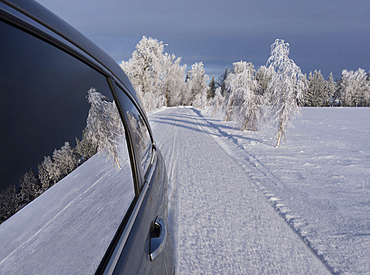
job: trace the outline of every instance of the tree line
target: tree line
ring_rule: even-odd
[[[293,118],[300,115],[299,106],[337,106],[370,107],[370,75],[360,68],[356,71],[343,70],[340,80],[334,81],[332,73],[325,80],[321,72],[316,70],[307,77],[289,56],[290,46],[283,39],[277,39],[271,46],[271,52],[266,64],[257,70],[251,62],[240,61],[234,63],[231,69],[226,68],[224,73],[216,79],[212,77],[211,82],[205,72],[203,62],[197,62],[188,68],[186,64],[181,65],[181,58],[164,52],[164,43],[156,39],[143,37],[128,61],[122,61],[120,65],[129,78],[138,95],[145,110],[150,111],[166,106],[190,105],[219,116],[225,121],[233,120],[237,129],[256,131],[262,122],[271,121],[276,131],[277,147],[282,139],[286,139],[286,130],[292,123]],[[105,149],[119,169],[120,163],[117,141],[124,131],[114,102],[109,102],[93,88],[88,91],[87,99],[91,106],[85,129],[81,141],[76,138],[76,147],[72,148],[67,141],[60,149],[55,149],[52,156],[45,157],[43,162],[38,165],[38,174],[31,169],[21,177],[19,187],[11,185],[0,193],[0,224],[5,220],[64,177],[97,152]]]
[[[257,130],[262,121],[271,121],[275,124],[277,143],[278,147],[281,138],[286,138],[286,128],[290,125],[292,119],[300,114],[299,106],[321,107],[326,106],[370,107],[370,75],[360,68],[356,71],[343,70],[340,80],[335,81],[331,72],[326,81],[321,72],[316,70],[307,77],[289,56],[290,45],[281,39],[277,39],[271,46],[271,54],[267,61],[266,66],[261,66],[257,71],[251,62],[240,61],[234,63],[232,69],[226,68],[225,73],[216,79],[214,75],[208,85],[209,78],[206,74],[202,62],[196,63],[186,69],[187,65],[181,65],[181,58],[164,52],[164,42],[151,38],[143,37],[128,61],[122,61],[121,66],[129,78],[137,92],[144,108],[148,111],[167,106],[189,105],[209,111],[214,115],[220,113],[224,120],[235,120],[235,127],[244,130]]]
[[[270,82],[273,78],[275,71],[268,66],[262,66],[256,71],[252,63],[247,62],[248,70],[240,68],[241,64],[225,69],[225,73],[217,78],[213,77],[209,83],[209,77],[205,74],[203,62],[197,62],[188,68],[186,64],[181,65],[181,58],[164,52],[164,43],[156,39],[144,37],[136,46],[131,58],[127,61],[122,61],[120,65],[128,76],[139,96],[145,109],[149,111],[166,106],[190,105],[200,107],[206,104],[206,100],[216,97],[216,89],[220,87],[222,95],[228,98],[232,88],[229,79],[227,87],[227,77],[231,74],[239,74],[241,70],[245,70],[245,74],[239,76],[245,78],[244,83],[249,89],[254,91],[258,94],[269,92],[268,88],[273,86]],[[330,106],[359,107],[370,107],[370,74],[360,67],[357,71],[343,70],[340,79],[335,80],[331,72],[326,81],[320,70],[316,70],[308,75],[304,74],[301,80],[305,82],[305,86],[302,92],[302,97],[299,101],[299,106],[319,107]]]
[[[266,66],[261,66],[257,72],[252,63],[242,61],[234,63],[232,69],[226,69],[225,73],[215,82],[214,75],[208,86],[208,77],[205,73],[202,63],[195,63],[185,73],[186,65],[180,65],[181,59],[164,52],[164,44],[156,39],[143,37],[136,47],[130,59],[121,63],[122,68],[128,76],[139,96],[146,111],[150,111],[165,106],[191,105],[201,109],[212,109],[212,113],[224,112],[224,120],[236,120],[236,126],[243,130],[256,130],[262,118],[268,117],[276,123],[278,146],[281,138],[285,138],[286,127],[291,123],[291,119],[299,113],[298,104],[302,99],[305,90],[307,86],[307,82],[299,67],[289,57],[289,44],[278,38],[271,47],[271,55]]]

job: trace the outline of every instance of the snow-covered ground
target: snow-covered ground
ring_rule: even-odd
[[[175,244],[177,274],[330,274],[370,274],[370,129],[369,124],[370,108],[303,108],[303,117],[294,121],[296,128],[287,130],[289,141],[276,148],[273,130],[267,127],[259,132],[242,132],[233,128],[233,122],[225,122],[194,109],[177,107],[164,109],[151,113],[149,117],[157,143],[165,158],[169,177],[169,221]],[[50,196],[42,196],[25,207],[0,227],[0,274],[53,273],[53,269],[62,270],[69,274],[80,273],[79,269],[93,273],[99,262],[133,196],[132,185],[121,185],[121,178],[131,175],[128,159],[124,162],[123,169],[111,171],[112,165],[100,155],[96,155],[46,192]],[[101,248],[94,246],[93,238],[103,240]],[[97,181],[91,186],[91,179],[85,181],[86,177],[92,177]],[[130,194],[127,200],[122,201],[123,194]],[[105,220],[98,213],[106,212]],[[88,226],[78,230],[80,223]],[[71,220],[65,219],[71,215],[77,218]],[[53,238],[57,233],[62,238]],[[24,225],[30,230],[24,231]],[[58,249],[51,253],[53,247]]]
[[[270,128],[266,128],[259,132],[242,132],[232,129],[232,122],[221,122],[207,117],[203,120],[211,131],[219,134],[219,143],[227,150],[229,144],[234,143],[240,150],[230,152],[240,164],[244,165],[260,188],[284,217],[316,252],[331,268],[332,272],[340,274],[370,274],[370,145],[369,141],[370,131],[370,108],[303,108],[301,118],[294,121],[295,129],[288,130],[288,142],[282,144],[280,148],[274,147],[276,141]]]
[[[259,132],[243,132],[233,129],[233,122],[224,122],[191,108],[170,108],[158,111],[149,115],[154,134],[166,160],[170,182],[170,222],[176,246],[176,268],[178,274],[324,274],[330,272],[336,274],[368,274],[370,270],[370,223],[369,216],[370,198],[370,145],[368,141],[370,130],[369,124],[370,108],[303,108],[303,117],[294,121],[296,128],[287,130],[289,141],[276,148],[273,130],[267,127]]]

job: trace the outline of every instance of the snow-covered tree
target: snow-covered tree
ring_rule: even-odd
[[[204,67],[202,62],[196,63],[197,63],[193,64],[189,72],[189,78],[186,83],[189,83],[190,93],[190,97],[189,97],[187,102],[185,102],[185,105],[189,105],[192,104],[198,94],[202,95],[205,91],[206,94],[207,88],[208,77],[205,73]]]
[[[80,142],[80,140],[76,138],[76,145],[75,150],[79,157],[79,162],[82,162],[87,160],[91,157],[97,153],[97,144],[94,144],[88,137],[87,133],[87,129],[85,128],[82,133],[82,138]]]
[[[229,72],[227,77],[225,81],[225,88],[227,92],[224,109],[225,109],[225,121],[231,120],[235,113],[238,114],[238,107],[241,106],[244,100],[244,89],[248,86],[248,82],[250,77],[242,74],[245,72],[248,74],[248,63],[241,61],[233,63],[233,67],[231,72]]]
[[[273,69],[275,72],[269,84],[269,101],[271,105],[270,113],[277,128],[277,142],[276,146],[278,147],[280,142],[281,137],[286,138],[286,133],[287,126],[291,125],[291,121],[295,116],[300,115],[300,111],[298,107],[298,102],[302,97],[306,84],[305,80],[300,68],[295,64],[293,60],[289,58],[289,44],[284,42],[282,39],[276,39],[271,48],[271,55],[268,60],[269,68]]]
[[[15,185],[11,185],[5,189],[1,191],[0,196],[0,224],[17,212],[19,210],[20,198],[17,188]]]
[[[226,80],[226,85],[228,92],[228,99],[226,103],[226,115],[225,119],[230,119],[233,114],[236,118],[236,127],[237,127],[243,130],[256,130],[262,113],[262,98],[260,92],[260,87],[255,77],[256,72],[252,63],[240,61],[233,64],[233,70],[229,74]]]
[[[220,87],[218,87],[215,92],[215,96],[210,100],[210,104],[212,112],[212,117],[216,114],[221,110],[225,100],[224,96],[222,96],[222,92],[221,94],[222,88]]]
[[[206,90],[202,90],[200,93],[196,94],[195,98],[192,103],[192,104],[195,108],[202,109],[206,109],[208,106],[207,94]]]
[[[59,181],[60,174],[53,162],[50,156],[45,156],[42,164],[46,170],[48,174],[49,178],[52,182],[52,184],[54,184]]]
[[[186,85],[184,79],[186,65],[180,66],[181,58],[177,58],[173,53],[172,55],[165,53],[162,58],[162,63],[160,79],[160,84],[162,92],[165,96],[165,106],[169,107],[172,106],[176,106],[180,104],[183,99],[183,95],[186,91]]]
[[[87,134],[87,138],[91,140],[93,144],[96,144],[98,152],[104,150],[112,157],[120,169],[120,160],[119,145],[124,136],[124,129],[115,102],[111,102],[103,95],[94,88],[91,88],[87,93],[87,99],[90,104],[91,105],[86,123]]]
[[[129,78],[132,84],[136,88],[140,88],[141,92],[142,92],[144,96],[146,92],[158,90],[159,86],[158,82],[161,71],[161,64],[164,45],[162,41],[159,41],[150,37],[148,38],[144,36],[143,37],[136,46],[136,50],[133,52],[132,57],[127,62],[123,61],[120,65],[125,72]]]
[[[332,72],[331,72],[326,82],[325,89],[327,98],[326,99],[326,106],[330,105],[333,99],[334,99],[334,95],[337,87],[336,82],[335,83],[334,78]]]
[[[173,54],[164,53],[164,46],[163,42],[153,38],[144,36],[140,42],[136,45],[136,49],[133,53],[131,58],[127,62],[123,61],[120,65],[129,78],[139,97],[145,110],[150,111],[165,106],[173,106],[182,104],[190,98],[188,95],[189,84],[184,81],[186,65],[180,65],[181,57],[178,58]]]
[[[74,152],[69,143],[70,142],[65,142],[65,144],[59,149],[55,149],[52,156],[53,160],[54,169],[58,170],[59,176],[59,180],[61,179],[73,171],[77,166],[77,157],[74,153]]]
[[[308,79],[308,86],[305,92],[303,97],[304,99],[304,106],[320,107],[324,105],[324,104],[328,99],[327,95],[326,94],[326,82],[320,70],[319,71],[315,70],[314,73],[310,72]]]
[[[263,95],[261,96],[265,95],[266,92],[268,87],[268,84],[272,77],[274,73],[274,71],[265,66],[261,66],[256,73],[255,78],[257,81],[259,85],[259,94]]]
[[[214,74],[209,85],[209,87],[207,91],[207,98],[210,99],[214,97],[215,96],[216,86],[215,80],[214,78]]]
[[[38,165],[38,176],[40,181],[42,192],[46,190],[50,187],[50,181],[51,179],[45,163],[43,162],[39,164]]]
[[[216,82],[217,84],[217,86],[221,88],[221,92],[222,96],[225,96],[226,92],[226,80],[228,75],[230,71],[228,68],[226,68],[224,73],[219,77],[218,78]]]
[[[30,171],[25,173],[21,178],[20,181],[20,185],[21,195],[22,201],[27,203],[31,201],[38,196],[38,192],[40,188],[38,184],[37,176],[36,175],[32,169],[30,169]]]
[[[368,102],[367,98],[369,93],[370,93],[370,89],[369,84],[367,80],[367,74],[364,69],[359,68],[357,71],[353,71],[343,70],[340,85],[340,94],[341,100],[344,106],[355,106],[353,107],[362,106],[367,106]]]

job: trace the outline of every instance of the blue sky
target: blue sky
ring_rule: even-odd
[[[65,0],[61,1],[51,0],[37,0],[42,4],[68,22],[107,52],[118,62],[129,59],[137,44],[143,36],[156,38],[166,44],[165,51],[182,57],[182,63],[190,66],[196,62],[203,62],[208,75],[217,77],[223,73],[227,67],[232,67],[232,63],[241,60],[254,63],[256,69],[265,64],[270,54],[270,45],[278,38],[283,39],[291,45],[290,56],[305,74],[316,69],[321,70],[325,78],[333,71],[334,78],[339,78],[343,69],[354,70],[361,68],[370,71],[370,56],[369,52],[370,38],[370,1],[366,0],[280,0],[261,0],[257,1],[241,0],[226,0],[222,1],[194,0],[181,1],[161,0],[154,1],[144,0]]]

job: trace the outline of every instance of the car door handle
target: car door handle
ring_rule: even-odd
[[[167,233],[166,232],[166,225],[163,219],[159,217],[157,217],[152,226],[150,237],[150,245],[149,249],[150,253],[150,260],[153,261],[158,257],[163,250],[166,244]]]

